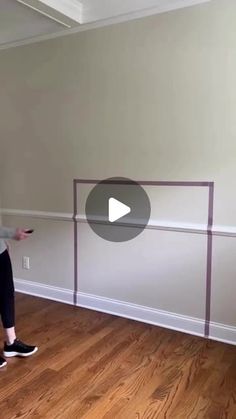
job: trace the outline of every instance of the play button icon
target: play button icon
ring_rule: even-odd
[[[114,198],[109,198],[109,203],[108,218],[110,222],[114,222],[118,220],[131,212],[131,208]]]
[[[151,209],[149,198],[145,190],[136,182],[127,178],[110,178],[101,181],[94,186],[87,197],[85,208],[86,218],[91,228],[97,235],[106,240],[114,242],[122,242],[130,240],[139,235],[145,228],[149,221]]]

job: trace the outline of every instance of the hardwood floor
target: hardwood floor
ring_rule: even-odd
[[[8,360],[8,366],[0,371],[0,419],[27,418],[65,419],[69,418],[98,419],[160,419],[164,418],[183,419],[236,419],[236,347],[214,342],[180,333],[100,313],[18,294],[17,299],[17,328],[20,338],[30,343],[37,343],[40,352],[28,359],[13,358]]]

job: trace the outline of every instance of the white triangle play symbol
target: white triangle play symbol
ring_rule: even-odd
[[[131,208],[114,198],[109,198],[108,215],[109,220],[110,222],[114,222],[131,212]]]

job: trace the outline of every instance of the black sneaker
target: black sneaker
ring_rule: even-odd
[[[7,364],[6,360],[2,357],[0,355],[0,368],[1,368],[7,365]]]
[[[4,343],[4,349],[3,353],[5,357],[13,357],[15,356],[26,357],[30,356],[36,352],[37,352],[38,348],[35,346],[31,346],[27,345],[18,339],[14,339],[16,340],[10,345],[6,345],[8,344]]]

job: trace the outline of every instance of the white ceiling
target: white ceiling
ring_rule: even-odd
[[[0,48],[8,47],[19,44],[33,42],[39,39],[44,39],[48,37],[59,36],[63,34],[84,30],[94,27],[131,19],[194,5],[206,2],[212,0],[0,0]]]
[[[171,10],[203,2],[204,1],[182,0],[81,0],[83,13],[83,23],[84,23],[111,18],[116,16],[125,15],[132,13],[143,11],[148,11],[155,13],[159,13],[164,11]]]

